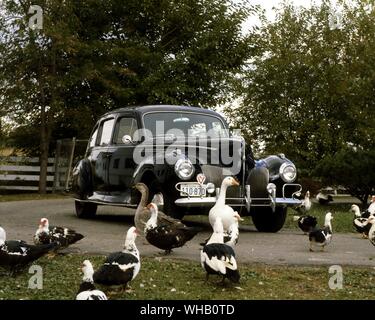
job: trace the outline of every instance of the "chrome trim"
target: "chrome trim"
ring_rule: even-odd
[[[274,212],[277,206],[297,206],[302,204],[302,200],[296,199],[295,195],[302,190],[302,186],[299,184],[284,184],[282,190],[282,197],[278,197],[270,195],[268,198],[251,198],[250,193],[251,188],[249,184],[245,186],[246,193],[243,198],[226,198],[227,205],[233,206],[246,207],[249,212],[251,207],[263,207],[270,206]],[[194,197],[180,198],[175,201],[175,204],[179,206],[193,207],[200,206],[211,206],[216,203],[220,188],[216,188],[216,197]],[[293,193],[291,198],[285,198],[285,191],[286,187],[293,187],[299,187],[299,189]],[[255,203],[253,202],[261,201],[267,203]],[[177,187],[180,183],[176,184],[176,189],[179,191]],[[236,202],[241,202],[239,203],[231,203],[231,201]]]
[[[296,180],[297,176],[297,171],[296,167],[293,163],[289,162],[285,162],[281,164],[279,168],[279,175],[283,181],[287,183],[288,184],[292,183]],[[287,181],[284,176],[283,172],[286,167],[289,167],[287,166],[293,167],[295,172],[294,178],[290,181]]]
[[[175,162],[174,169],[176,175],[181,179],[183,180],[187,180],[191,179],[195,172],[195,168],[193,164],[192,163],[189,158],[185,157],[186,158],[181,158]],[[191,173],[187,176],[185,177],[181,176],[179,168],[182,163],[188,163],[191,167]]]

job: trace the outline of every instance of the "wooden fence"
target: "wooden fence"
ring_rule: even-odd
[[[68,190],[70,186],[71,180],[72,169],[77,162],[83,157],[86,149],[87,140],[79,140],[75,138],[71,139],[66,139],[58,140],[57,143],[54,158],[48,158],[47,177],[47,191],[61,191]],[[39,162],[39,158],[29,157],[0,157],[0,191],[5,190],[34,191],[38,191],[40,167]]]
[[[0,157],[0,190],[8,190],[31,191],[38,191],[40,166],[39,165],[39,159],[30,157]],[[47,179],[47,190],[52,192],[54,183],[55,171],[55,158],[48,158]]]

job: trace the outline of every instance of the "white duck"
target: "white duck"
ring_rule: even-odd
[[[371,224],[371,227],[368,234],[368,238],[373,245],[375,246],[375,216],[371,215],[368,219],[368,223]]]
[[[375,195],[373,195],[371,199],[371,202],[367,210],[370,214],[371,215],[375,215]]]
[[[222,182],[219,195],[215,205],[210,209],[209,214],[209,221],[212,227],[214,227],[215,222],[218,217],[220,217],[223,223],[224,231],[228,232],[230,226],[238,220],[236,217],[237,212],[233,210],[233,208],[225,204],[226,198],[226,191],[229,186],[239,186],[239,183],[232,177],[225,177]],[[238,218],[242,221],[244,219]]]

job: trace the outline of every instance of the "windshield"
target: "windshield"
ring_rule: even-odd
[[[144,115],[144,124],[146,129],[150,130],[153,136],[166,135],[170,134],[178,136],[182,135],[187,136],[209,137],[212,138],[228,137],[228,130],[222,120],[216,117],[205,114],[200,114],[184,112],[156,112],[154,113],[149,113]]]

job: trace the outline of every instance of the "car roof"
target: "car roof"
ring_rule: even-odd
[[[182,111],[188,112],[186,111],[193,112],[191,111],[215,115],[216,116],[221,115],[216,112],[212,110],[206,109],[200,107],[190,106],[165,105],[146,105],[142,106],[132,106],[116,109],[106,113],[104,116],[106,116],[117,113],[129,112],[135,112],[143,114],[148,112],[167,111],[177,111],[184,112]]]

